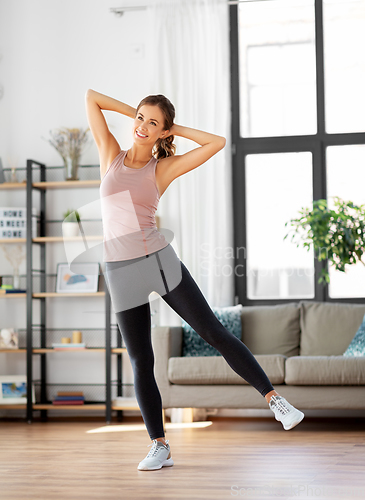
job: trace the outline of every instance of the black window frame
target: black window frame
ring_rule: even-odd
[[[312,178],[313,182],[313,200],[327,199],[326,164],[326,149],[330,146],[359,145],[365,144],[365,132],[356,133],[334,133],[330,134],[325,131],[325,97],[324,64],[323,17],[323,0],[314,0],[315,18],[316,85],[317,123],[317,133],[310,135],[244,138],[240,136],[239,63],[238,4],[229,4],[230,36],[231,109],[232,164],[234,249],[242,248],[247,249],[247,230],[245,213],[246,193],[245,177],[246,165],[246,155],[251,154],[297,152],[311,152],[313,156]],[[248,299],[247,294],[247,258],[246,251],[234,251],[234,268],[238,270],[235,274],[235,303],[245,305],[273,305],[306,300],[310,301],[356,303],[363,304],[365,297],[358,297],[330,298],[328,284],[318,283],[321,271],[326,268],[328,260],[319,261],[314,257],[314,298],[262,299]]]

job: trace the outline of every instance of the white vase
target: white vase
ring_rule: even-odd
[[[16,289],[20,289],[20,279],[19,270],[18,268],[14,268],[13,271],[13,288]]]
[[[76,222],[64,222],[62,226],[63,236],[66,237],[78,236],[79,234],[79,224]]]
[[[64,163],[65,171],[64,169],[65,175],[65,180],[79,180],[78,175],[78,167],[79,157],[75,157],[69,158],[71,157],[68,157],[64,158]]]

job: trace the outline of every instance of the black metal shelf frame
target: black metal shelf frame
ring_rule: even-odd
[[[46,297],[33,298],[33,271],[40,273],[40,292],[46,292],[46,246],[46,242],[32,242],[32,217],[33,191],[38,190],[40,194],[40,216],[36,216],[39,221],[39,236],[46,236],[46,189],[33,186],[33,176],[34,170],[39,169],[39,182],[46,182],[47,170],[46,165],[34,160],[28,159],[26,168],[27,174],[26,194],[27,224],[26,252],[27,278],[26,288],[27,292],[26,301],[27,314],[26,331],[26,354],[27,376],[27,397],[26,418],[29,425],[33,420],[33,412],[38,410],[33,410],[32,393],[32,384],[40,385],[40,404],[47,404],[47,386],[52,385],[47,383],[46,360],[47,353],[33,353],[33,329],[40,329],[40,348],[47,348],[46,336],[47,332],[46,323]],[[111,394],[112,390],[111,371],[111,297],[105,285],[105,365],[106,369],[105,378],[105,388],[105,416],[107,424],[111,423]],[[122,353],[117,353],[117,396],[123,396],[122,369]],[[34,354],[40,355],[40,381],[33,381],[32,363]],[[33,244],[40,244],[40,269],[33,269]],[[40,300],[40,324],[33,324],[33,300]],[[122,339],[120,333],[117,337],[117,347],[122,347]],[[41,418],[47,418],[47,410],[41,409]],[[117,410],[118,417],[122,417],[122,410]],[[54,173],[55,167],[48,167]],[[69,385],[60,383],[56,385]],[[86,385],[84,384],[72,384],[76,385]]]

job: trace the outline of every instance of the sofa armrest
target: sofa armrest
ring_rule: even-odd
[[[174,326],[169,328],[170,332],[170,346],[169,357],[181,357],[182,355],[182,349],[183,331],[182,326]]]

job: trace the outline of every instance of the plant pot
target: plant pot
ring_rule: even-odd
[[[63,236],[66,237],[79,236],[79,226],[78,222],[64,222],[62,225]]]
[[[74,158],[66,157],[65,159],[64,157],[64,161],[65,171],[64,169],[65,176],[65,180],[79,180],[78,175],[79,158]]]

